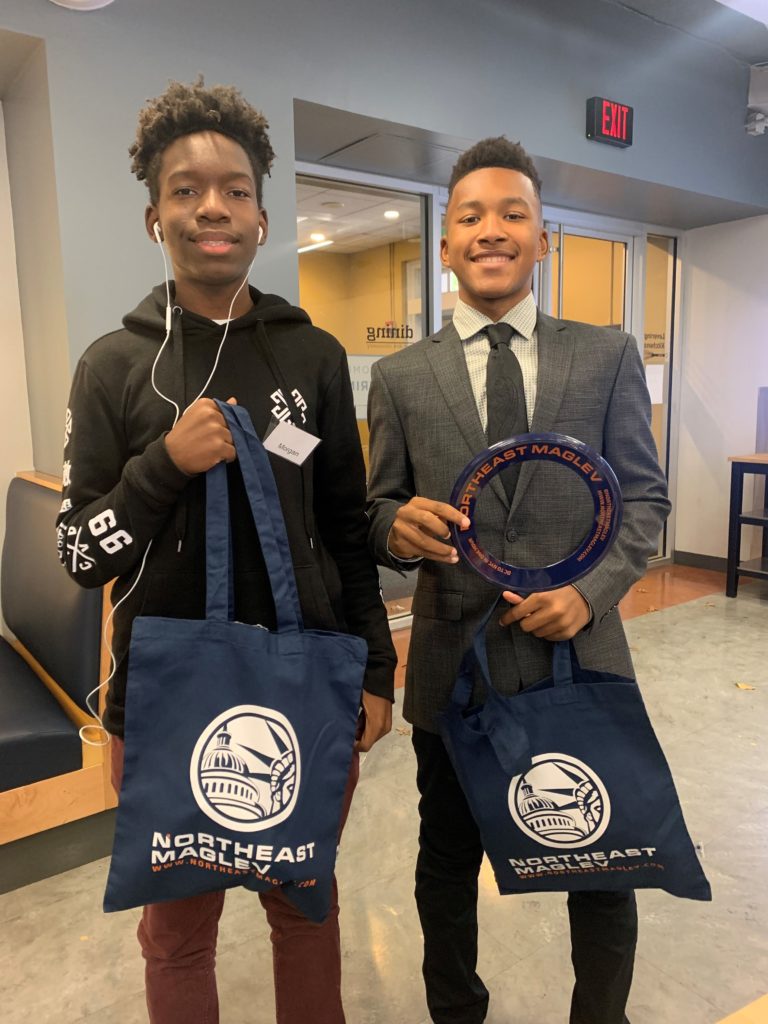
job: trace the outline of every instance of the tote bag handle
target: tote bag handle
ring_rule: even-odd
[[[464,710],[469,706],[473,689],[475,667],[479,668],[483,679],[489,692],[497,693],[491,681],[486,648],[486,628],[492,616],[501,602],[497,600],[482,618],[474,634],[472,643],[463,656],[452,694],[452,702]],[[574,699],[573,690],[566,689],[574,685],[574,668],[580,665],[571,640],[553,642],[553,663],[552,674],[555,688],[559,690],[559,701],[565,702]]]
[[[489,692],[494,690],[490,677],[490,671],[487,658],[485,635],[487,625],[500,602],[496,599],[480,622],[473,637],[472,645],[467,649],[462,659],[452,694],[452,702],[462,709],[469,707],[474,684],[475,667],[479,667],[481,674]]]
[[[239,406],[232,406],[217,400],[217,404],[231,433],[269,579],[275,607],[277,632],[296,632],[304,629],[288,540],[276,485],[267,453],[256,433],[246,410]],[[226,464],[219,463],[206,473],[206,618],[223,621],[230,620],[233,614],[230,519]]]
[[[491,681],[486,648],[485,634],[488,623],[498,608],[499,602],[495,601],[483,617],[474,635],[472,644],[464,654],[452,695],[452,704],[462,715],[465,725],[464,740],[487,738],[500,765],[507,774],[514,775],[530,766],[531,760],[529,739],[525,728],[509,701],[499,696]],[[479,669],[488,691],[488,697],[482,709],[476,714],[468,718],[463,714],[470,706],[476,667]]]
[[[573,685],[574,681],[573,676],[574,660],[578,667],[578,662],[571,640],[554,642],[553,659],[553,668],[552,673],[555,687],[561,689]]]
[[[486,627],[500,603],[495,601],[477,627],[472,644],[464,655],[452,694],[452,704],[463,713],[470,705],[474,683],[475,669],[479,669],[488,691],[488,699],[480,712],[472,718],[471,732],[487,737],[501,766],[508,774],[513,775],[522,770],[521,764],[530,764],[530,747],[527,732],[523,723],[513,711],[510,704],[501,699],[491,681],[485,641]],[[578,699],[573,677],[574,665],[579,666],[571,641],[560,641],[553,644],[553,674],[554,686],[553,701],[558,704],[568,704]]]

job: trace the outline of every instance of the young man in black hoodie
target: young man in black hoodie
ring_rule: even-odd
[[[75,373],[67,416],[62,507],[57,523],[60,557],[75,581],[85,586],[100,586],[113,578],[115,671],[109,689],[104,723],[112,736],[113,775],[119,790],[129,642],[132,620],[139,614],[202,618],[205,613],[204,550],[205,472],[218,462],[234,462],[232,439],[213,398],[235,401],[247,409],[261,438],[274,422],[287,419],[322,442],[301,466],[272,456],[305,622],[308,628],[348,631],[366,638],[369,648],[358,749],[366,750],[390,730],[395,658],[374,565],[368,553],[364,470],[345,355],[337,340],[313,326],[306,312],[245,284],[258,247],[267,241],[268,221],[262,202],[262,180],[274,160],[265,120],[233,87],[206,88],[201,79],[192,86],[175,83],[141,112],[131,167],[150,190],[145,216],[148,237],[165,245],[174,270],[171,287],[157,286],[123,322],[123,328],[99,339],[82,356]],[[147,1003],[152,1024],[214,1024],[219,1020],[214,968],[217,927],[225,896],[221,892],[145,908],[138,934],[146,964]],[[337,901],[324,925],[310,924],[278,892],[260,896],[272,929],[278,1024],[343,1024]],[[262,555],[239,472],[229,470],[235,567],[235,611],[237,620],[275,628],[274,607]],[[345,803],[345,816],[359,769],[355,752]]]

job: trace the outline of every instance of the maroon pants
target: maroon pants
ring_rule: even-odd
[[[151,1024],[218,1024],[219,1017],[215,970],[215,960],[218,924],[223,908],[225,893],[221,891],[180,900],[146,906],[137,933],[146,963],[145,973],[146,995]],[[279,891],[258,895],[271,928],[277,1024],[346,1024],[341,999],[341,964],[337,886],[334,878],[331,910],[323,925],[314,924],[293,907]],[[124,745],[122,740],[112,736],[112,782],[118,793],[122,781]],[[359,772],[359,755],[354,753],[343,803],[340,834],[346,820]]]

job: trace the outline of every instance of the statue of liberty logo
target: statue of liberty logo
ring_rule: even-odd
[[[526,835],[542,845],[552,848],[581,848],[592,844],[603,835],[610,821],[610,800],[603,782],[591,768],[583,762],[569,755],[550,753],[533,757],[532,766],[527,772],[512,779],[509,790],[509,807],[513,820]]]
[[[276,710],[250,705],[232,708],[218,716],[207,726],[196,743],[190,763],[190,779],[195,800],[202,811],[215,822],[237,831],[255,831],[270,827],[287,818],[295,805],[300,783],[300,759],[298,743],[294,730],[287,718]]]

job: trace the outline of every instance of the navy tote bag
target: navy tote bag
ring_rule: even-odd
[[[439,727],[457,775],[479,829],[501,893],[659,888],[681,897],[708,901],[712,895],[685,825],[670,771],[646,712],[636,680],[581,668],[570,642],[553,644],[553,675],[507,698],[499,694],[490,683],[483,624],[463,661],[448,709],[439,716]],[[469,707],[476,665],[489,689],[484,705]]]
[[[279,888],[310,920],[323,921],[330,905],[340,814],[352,756],[367,652],[366,642],[358,636],[304,629],[284,522],[269,459],[244,409],[218,403],[232,435],[273,592],[277,621],[276,631],[233,621],[233,590],[226,466],[220,464],[207,473],[206,550],[206,618],[201,621],[138,616],[132,628],[126,705],[124,773],[104,909],[114,911],[242,885],[261,892]]]

